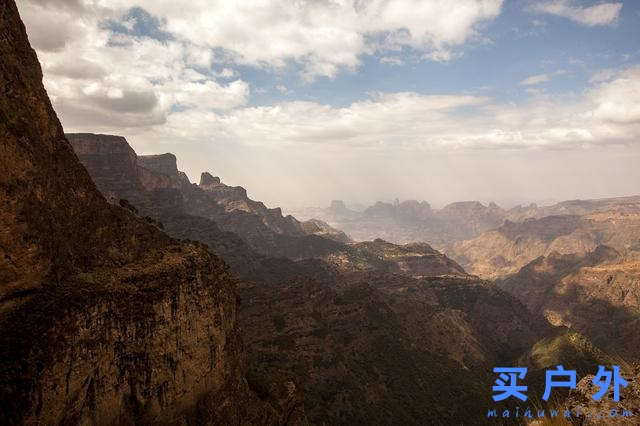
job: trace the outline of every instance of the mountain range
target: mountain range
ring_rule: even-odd
[[[447,251],[456,243],[473,239],[486,232],[496,229],[509,222],[519,223],[531,219],[541,219],[551,216],[563,216],[568,215],[581,216],[598,212],[616,211],[621,213],[627,210],[635,212],[640,204],[640,196],[625,197],[590,200],[577,200],[565,201],[547,206],[532,204],[505,209],[492,202],[486,205],[477,201],[454,202],[440,209],[432,209],[430,204],[426,201],[409,200],[390,203],[379,201],[361,211],[350,209],[342,200],[334,200],[328,208],[309,208],[292,210],[298,217],[316,217],[345,232],[356,240],[365,240],[380,238],[398,244],[420,241],[428,243],[437,249]]]
[[[123,136],[87,133],[65,134],[42,84],[42,72],[13,0],[0,3],[0,219],[0,416],[5,424],[288,424],[489,424],[487,409],[505,406],[492,401],[493,366],[518,365],[529,367],[530,391],[541,392],[545,369],[561,364],[579,371],[580,389],[558,395],[559,404],[585,404],[589,376],[601,365],[620,364],[632,385],[624,393],[626,407],[639,407],[637,390],[639,335],[638,198],[564,202],[550,207],[527,206],[505,211],[496,205],[462,201],[433,211],[427,202],[378,203],[359,213],[335,201],[324,216],[303,221],[249,198],[245,188],[229,186],[207,171],[194,184],[179,170],[175,154],[137,155]]]

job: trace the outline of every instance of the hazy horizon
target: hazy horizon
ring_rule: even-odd
[[[627,1],[604,2],[569,0],[467,0],[445,5],[440,2],[402,0],[233,3],[209,2],[176,6],[169,2],[141,0],[133,7],[123,0],[26,0],[18,4],[31,40],[42,64],[45,85],[66,131],[124,135],[139,154],[173,152],[180,168],[196,183],[202,170],[220,176],[224,183],[246,187],[250,197],[273,207],[327,206],[334,198],[362,204],[399,199],[427,200],[435,209],[454,201],[477,200],[507,207],[534,202],[636,195],[640,174],[640,3]]]

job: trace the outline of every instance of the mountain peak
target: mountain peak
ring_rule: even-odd
[[[126,154],[135,157],[135,152],[129,145],[126,139],[122,136],[102,134],[86,133],[65,133],[67,140],[72,144],[76,154]]]
[[[166,154],[150,155],[142,155],[138,156],[138,163],[143,167],[149,170],[169,176],[176,176],[178,172],[176,156],[171,153],[164,153]]]
[[[220,178],[216,176],[216,177],[212,176],[209,172],[203,172],[201,175],[199,186],[205,186],[219,184],[221,183]]]

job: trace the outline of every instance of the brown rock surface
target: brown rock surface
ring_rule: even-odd
[[[504,292],[484,286],[478,281],[453,278],[413,279],[405,276],[375,273],[354,273],[330,286],[302,279],[277,285],[245,284],[239,290],[242,300],[241,322],[246,333],[250,369],[249,382],[258,384],[268,377],[284,377],[298,383],[304,391],[304,402],[310,421],[316,424],[459,424],[473,418],[473,424],[483,424],[487,406],[492,404],[489,391],[493,378],[490,372],[496,362],[510,362],[550,331],[547,325],[526,311],[521,304]]]
[[[574,215],[566,215],[550,216],[539,219],[528,219],[520,223],[507,221],[501,227],[484,233],[473,239],[456,243],[446,253],[459,263],[469,272],[485,278],[500,278],[516,272],[525,265],[540,256],[546,256],[554,252],[565,254],[583,254],[595,249],[599,244],[608,245],[623,253],[640,246],[640,205],[590,213],[582,216]]]
[[[243,373],[243,358],[236,321],[235,293],[225,265],[200,245],[180,244],[129,211],[107,203],[77,159],[65,136],[43,88],[41,70],[13,1],[0,2],[0,185],[0,404],[0,417],[5,424],[46,424],[164,422],[232,423],[247,422],[277,422],[277,413],[260,402],[249,392]],[[124,160],[132,158],[122,141],[110,140],[109,149]]]
[[[614,402],[611,390],[598,401],[594,401],[592,397],[600,389],[593,384],[594,374],[586,376],[577,383],[576,389],[572,390],[565,404],[566,408],[571,409],[573,413],[579,412],[581,424],[587,426],[607,424],[626,425],[637,425],[640,411],[640,368],[630,368],[622,373],[628,383],[627,387],[620,389],[620,401]],[[626,411],[630,412],[631,416],[622,416]]]
[[[545,316],[552,324],[570,327],[586,336],[597,345],[611,354],[622,357],[630,361],[640,361],[640,257],[635,253],[622,255],[612,248],[600,246],[593,251],[585,254],[563,254],[553,253],[548,256],[538,258],[524,267],[516,274],[499,283],[499,286],[519,299],[532,311]]]

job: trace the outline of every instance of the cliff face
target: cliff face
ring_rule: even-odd
[[[135,153],[123,137],[104,135],[82,134],[67,135],[67,138],[72,145],[77,156],[93,163],[95,167],[102,171],[98,175],[99,179],[94,179],[94,183],[107,197],[112,194],[105,193],[109,189],[113,188],[113,192],[118,191],[123,191],[127,189],[122,183],[128,181],[138,181],[139,172],[136,167],[137,158]],[[100,146],[99,150],[96,151],[92,150],[92,146]],[[113,158],[118,161],[104,161],[108,158]]]
[[[238,316],[246,335],[250,387],[264,399],[279,407],[282,412],[297,413],[301,406],[294,385],[304,388],[302,400],[312,422],[333,424],[392,423],[422,424],[432,418],[459,424],[463,413],[483,411],[490,402],[486,389],[491,386],[490,370],[496,362],[509,362],[551,331],[543,320],[529,314],[514,298],[467,275],[461,267],[426,244],[395,245],[379,239],[370,242],[344,244],[314,236],[292,237],[303,243],[312,237],[320,241],[314,245],[294,244],[288,238],[271,241],[278,251],[300,257],[299,261],[261,256],[237,243],[233,234],[221,231],[211,218],[220,213],[227,221],[246,213],[226,209],[227,203],[215,201],[220,194],[209,197],[212,191],[237,191],[225,187],[215,177],[204,174],[200,186],[181,187],[185,206],[200,199],[202,216],[181,214],[160,219],[173,234],[205,242],[233,262],[246,280],[238,285],[241,304]],[[460,412],[451,412],[450,406],[461,407]],[[91,164],[86,163],[90,173],[96,173]],[[408,276],[429,277],[417,279]]]
[[[150,211],[173,212],[183,211],[182,197],[178,189],[179,184],[168,175],[160,173],[156,173],[152,167],[158,167],[164,170],[171,170],[171,164],[177,172],[175,155],[169,154],[154,156],[149,156],[148,167],[140,167],[140,160],[125,138],[118,136],[84,133],[65,135],[71,144],[79,160],[85,165],[90,165],[91,171],[91,177],[102,194],[112,203],[117,204],[120,199],[126,200],[133,205],[144,215],[148,215]]]
[[[554,252],[565,254],[577,253],[584,254],[595,249],[599,245],[608,245],[623,253],[640,246],[640,203],[622,207],[617,207],[580,216],[576,215],[564,215],[550,216],[539,219],[528,219],[520,223],[506,221],[501,227],[484,233],[473,239],[456,243],[446,252],[471,273],[487,278],[499,278],[515,273],[525,265],[540,256],[547,256]]]
[[[243,376],[243,359],[236,321],[234,286],[223,263],[200,245],[178,243],[131,212],[106,202],[76,157],[65,136],[43,88],[41,71],[13,1],[3,1],[0,5],[0,157],[2,172],[0,179],[0,416],[8,424],[110,423],[175,422],[227,423],[261,419],[268,423],[273,412],[253,398]],[[115,141],[108,147],[125,162],[132,158],[124,144]]]
[[[625,357],[629,361],[640,362],[640,336],[637,331],[640,324],[640,253],[634,252],[622,255],[610,247],[598,246],[595,250],[582,254],[564,254],[554,253],[532,261],[511,277],[499,282],[499,286],[517,298],[533,312],[543,315],[554,325],[571,327],[588,337],[597,345],[613,354]]]
[[[297,253],[300,238],[317,236],[340,242],[350,242],[349,237],[324,223],[300,222],[290,216],[283,216],[280,208],[269,209],[262,203],[250,199],[245,189],[239,186],[233,187],[220,182],[220,178],[211,176],[208,172],[203,172],[200,185],[190,183],[187,175],[177,169],[176,158],[173,154],[147,155],[137,156],[125,139],[119,136],[87,134],[68,134],[67,136],[80,160],[89,171],[101,192],[110,200],[126,199],[145,215],[168,217],[179,213],[206,218],[216,222],[222,231],[233,232],[244,240],[252,249],[264,254],[287,256],[285,251],[275,252],[279,247],[294,246],[289,252]],[[324,239],[306,239],[304,246],[323,245]]]
[[[145,168],[167,176],[177,176],[179,172],[177,166],[177,160],[174,154],[168,153],[163,154],[153,155],[143,155],[137,157],[137,161],[141,166]]]
[[[200,421],[207,423],[238,420],[258,415],[259,404],[252,399],[244,379],[243,353],[236,323],[235,295],[223,265],[204,255],[199,247],[175,247],[178,251],[144,263],[128,264],[125,269],[104,268],[78,274],[64,284],[33,295],[4,316],[2,327],[2,412],[9,423],[111,423]]]
[[[610,211],[614,210],[621,211],[627,210],[632,211],[636,210],[640,202],[640,196],[631,196],[627,197],[621,197],[587,200],[570,200],[564,201],[548,206],[538,206],[534,203],[527,206],[517,206],[507,211],[505,218],[512,221],[520,222],[528,218],[535,218],[539,219],[547,216],[568,215],[585,215],[593,213]]]

